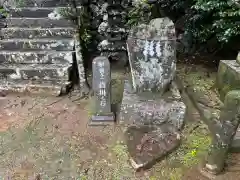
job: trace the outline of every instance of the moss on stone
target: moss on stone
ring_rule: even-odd
[[[221,61],[219,66],[217,78],[217,85],[220,95],[221,100],[223,101],[225,97],[225,96],[229,91],[237,89],[240,89],[240,73],[238,72],[234,69],[233,68],[234,65],[237,65],[236,61],[232,60],[231,59],[229,62],[225,61]],[[231,64],[229,64],[230,61],[231,61]]]

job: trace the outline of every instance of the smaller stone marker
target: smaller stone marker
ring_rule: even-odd
[[[103,56],[99,56],[94,59],[92,63],[93,78],[92,83],[92,87],[94,95],[92,101],[92,112],[93,114],[91,118],[91,122],[90,125],[103,125],[107,123],[111,123],[115,121],[115,116],[113,112],[111,112],[111,87],[110,83],[111,81],[111,77],[110,64],[108,58]]]

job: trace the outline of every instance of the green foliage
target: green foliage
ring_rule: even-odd
[[[189,1],[183,0],[158,0],[155,5],[162,9],[175,21],[181,18],[185,20],[184,26],[185,25],[184,29],[189,33],[193,35],[193,39],[196,39],[197,41],[204,42],[209,40],[215,37],[219,42],[224,43],[228,43],[229,41],[234,39],[240,35],[240,5],[235,2],[237,1],[231,0],[196,0],[192,1],[188,0]]]
[[[8,12],[2,7],[0,7],[0,14],[1,14],[7,17],[8,16]]]
[[[180,21],[180,29],[183,29],[188,40],[188,44],[195,49],[203,48],[205,46],[208,52],[210,47],[210,49],[215,48],[212,50],[217,51],[223,47],[223,45],[228,45],[238,43],[240,38],[240,4],[233,0],[167,0],[150,0],[139,0],[129,12],[129,19],[128,23],[130,26],[145,22],[149,22],[151,18],[162,17],[167,16],[175,22]],[[153,4],[148,4],[148,2],[154,2]],[[156,9],[158,9],[158,14],[156,14]]]
[[[197,0],[195,4],[191,8],[195,10],[196,14],[190,19],[191,23],[194,24],[196,28],[192,28],[194,35],[199,38],[203,41],[207,40],[208,39],[213,36],[215,36],[218,40],[220,42],[226,43],[234,38],[239,36],[240,34],[240,8],[233,2],[235,1],[219,0]]]
[[[149,5],[146,0],[139,0],[130,10],[128,16],[128,20],[127,25],[132,26],[134,26],[141,23],[146,23],[150,21],[151,19],[151,11],[152,5]]]

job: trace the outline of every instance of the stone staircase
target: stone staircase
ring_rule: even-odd
[[[57,0],[40,1],[36,0],[34,1],[27,1],[23,7],[10,9],[10,13],[6,20],[7,22],[7,27],[2,29],[2,40],[0,40],[0,91],[20,92],[41,93],[45,93],[55,95],[59,95],[61,92],[66,90],[67,86],[71,84],[70,79],[70,74],[72,69],[74,56],[75,56],[74,45],[74,35],[75,29],[73,23],[65,19],[55,12],[60,5],[64,6],[64,4],[56,1]]]

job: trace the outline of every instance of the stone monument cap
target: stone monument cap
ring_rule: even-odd
[[[150,21],[149,25],[145,24],[142,24],[132,29],[129,33],[129,37],[139,39],[144,39],[161,40],[165,40],[167,41],[172,40],[176,40],[175,29],[174,22],[173,24],[172,20],[166,17],[164,18],[157,18]]]

